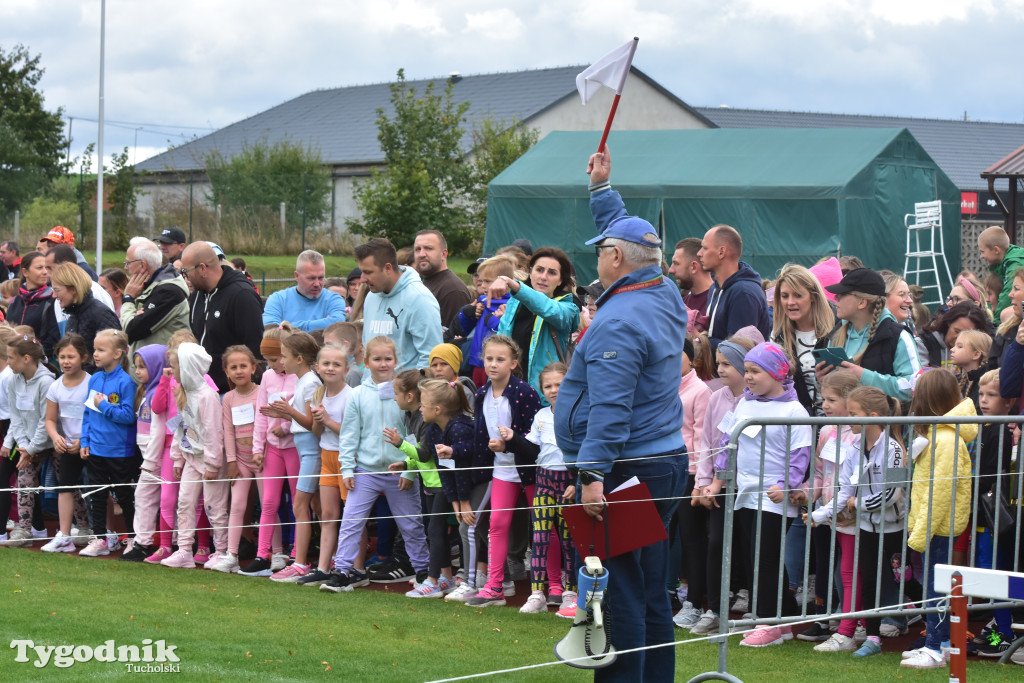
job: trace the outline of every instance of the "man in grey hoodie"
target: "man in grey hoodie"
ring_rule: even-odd
[[[387,239],[376,238],[356,247],[355,254],[361,274],[361,280],[366,283],[369,291],[364,304],[363,345],[376,336],[389,336],[396,344],[398,370],[428,368],[430,351],[443,341],[439,303],[424,285],[414,269],[398,265],[396,250]]]

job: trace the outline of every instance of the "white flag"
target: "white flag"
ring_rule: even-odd
[[[576,84],[583,104],[586,105],[589,99],[603,86],[614,90],[617,94],[621,94],[636,48],[639,39],[635,38],[626,44],[606,55],[579,74],[576,79]]]

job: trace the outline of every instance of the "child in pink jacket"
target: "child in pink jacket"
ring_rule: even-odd
[[[196,527],[196,506],[201,491],[205,502],[205,508],[213,530],[215,553],[210,559],[216,562],[227,550],[228,499],[229,487],[223,442],[222,421],[222,410],[218,393],[205,382],[204,376],[212,361],[211,356],[198,344],[184,343],[168,356],[175,379],[182,385],[174,394],[180,420],[175,425],[171,451],[175,477],[181,481],[177,513],[179,550],[160,562],[165,566],[191,568],[196,567],[191,549]]]

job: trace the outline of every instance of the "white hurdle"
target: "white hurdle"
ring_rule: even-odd
[[[967,597],[973,597],[1024,602],[1024,573],[938,564],[934,571],[934,591],[951,594],[950,641],[950,683],[965,683],[967,655],[965,647],[967,630]],[[1021,643],[1016,643],[1002,656],[1001,661],[1005,662]]]

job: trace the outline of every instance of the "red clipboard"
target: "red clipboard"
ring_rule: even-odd
[[[667,532],[646,484],[642,483],[618,489],[606,495],[607,506],[603,515],[603,521],[598,522],[587,514],[582,506],[563,507],[563,514],[574,544],[582,559],[593,554],[604,560],[668,539]],[[605,548],[606,529],[611,552]]]

